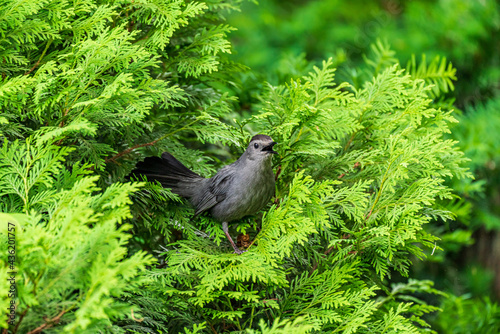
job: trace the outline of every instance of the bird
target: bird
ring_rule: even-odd
[[[258,134],[252,137],[244,153],[234,162],[221,168],[212,178],[206,178],[192,171],[175,158],[172,154],[165,152],[159,157],[147,157],[144,161],[137,163],[131,174],[146,176],[148,181],[158,181],[164,188],[170,188],[172,192],[188,199],[195,209],[194,218],[205,212],[209,213],[213,218],[222,223],[222,229],[233,248],[235,253],[239,255],[244,252],[237,247],[229,233],[228,224],[249,215],[254,214],[263,209],[275,193],[275,179],[272,167],[272,155],[278,153],[272,149],[276,144],[269,135]]]

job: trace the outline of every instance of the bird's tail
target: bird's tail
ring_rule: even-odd
[[[174,193],[187,198],[191,198],[199,185],[206,179],[190,170],[170,154],[171,153],[164,152],[161,157],[148,157],[143,161],[138,163],[135,169],[130,173],[137,176],[142,175],[147,177],[148,181],[152,181],[156,180],[161,183],[163,187],[170,188]]]

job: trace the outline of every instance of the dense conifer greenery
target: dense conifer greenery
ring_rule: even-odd
[[[260,89],[252,114],[238,113],[228,87],[238,84],[231,74],[246,71],[246,67],[230,61],[231,46],[226,37],[233,29],[223,21],[227,12],[237,8],[239,2],[163,0],[119,1],[5,1],[0,5],[0,75],[0,137],[0,203],[3,245],[7,243],[8,222],[16,225],[16,320],[9,328],[14,333],[214,333],[225,332],[268,333],[396,333],[417,333],[430,331],[423,315],[439,309],[426,303],[422,294],[443,294],[433,288],[433,282],[408,277],[413,255],[422,260],[440,249],[438,238],[423,229],[435,219],[450,220],[454,216],[439,203],[455,197],[446,179],[470,177],[456,143],[444,136],[456,120],[449,104],[439,98],[453,87],[454,69],[445,61],[410,63],[406,71],[383,44],[375,45],[363,68],[363,80],[357,85],[335,80],[335,64],[330,58],[299,77]],[[239,156],[254,133],[266,133],[279,143],[274,164],[277,181],[275,198],[263,212],[231,226],[233,233],[251,237],[246,254],[233,255],[218,223],[206,215],[192,220],[193,208],[168,190],[142,180],[128,181],[125,177],[142,158],[168,151],[199,174],[207,176]],[[9,308],[7,277],[10,271],[6,251],[0,256],[1,309]],[[391,284],[393,274],[405,277],[405,283]],[[2,313],[0,325],[7,327],[8,316]]]
[[[438,86],[456,77],[453,91],[443,90],[439,98],[449,109],[452,104],[459,121],[447,137],[457,139],[461,148],[471,160],[468,165],[476,178],[452,179],[452,186],[461,198],[439,203],[457,216],[455,221],[437,221],[426,226],[427,232],[440,237],[443,251],[435,252],[433,257],[412,267],[409,275],[434,280],[437,288],[446,290],[450,298],[439,298],[444,311],[434,314],[431,319],[439,333],[466,333],[472,331],[497,333],[500,329],[500,313],[497,308],[500,295],[500,272],[498,247],[500,236],[499,174],[500,158],[496,129],[500,128],[498,101],[500,94],[500,73],[498,69],[500,25],[500,7],[497,0],[478,1],[458,0],[372,1],[354,0],[282,1],[270,0],[259,4],[245,3],[241,13],[233,13],[228,19],[238,30],[231,35],[235,51],[233,56],[253,68],[252,72],[241,76],[246,88],[236,92],[245,107],[253,105],[254,90],[258,90],[261,81],[281,82],[286,77],[297,77],[313,64],[333,56],[338,81],[346,81],[359,88],[367,79],[362,67],[374,57],[365,58],[381,40],[392,47],[380,55],[391,62],[397,59],[414,75]],[[456,69],[448,67],[445,57]]]

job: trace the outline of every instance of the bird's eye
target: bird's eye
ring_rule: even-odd
[[[258,149],[259,148],[259,144],[257,143],[255,143],[254,146],[255,149]]]

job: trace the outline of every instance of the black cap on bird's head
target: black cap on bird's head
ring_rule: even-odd
[[[269,136],[261,134],[256,134],[258,135],[254,135],[250,141],[251,142],[255,141],[255,140],[272,141],[272,138]]]
[[[273,146],[277,143],[273,141],[271,137],[266,135],[259,134],[254,136],[253,136],[251,140],[247,150],[250,149],[261,152],[262,153],[269,153],[276,154],[279,152],[273,151]]]

